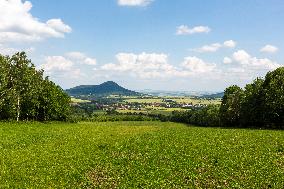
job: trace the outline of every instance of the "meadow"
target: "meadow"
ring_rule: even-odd
[[[85,122],[73,124],[65,123],[0,123],[0,188],[218,188],[283,188],[284,182],[284,132],[275,130],[236,129],[195,127],[176,123],[152,121],[154,122],[109,122],[93,123]]]
[[[132,96],[134,97],[123,97],[125,102],[134,103],[163,103],[163,99],[171,100],[177,103],[192,103],[193,105],[198,104],[204,104],[208,105],[211,104],[221,104],[221,100],[219,99],[207,99],[188,97],[175,97],[171,96],[165,97],[160,97],[144,98],[138,97]]]

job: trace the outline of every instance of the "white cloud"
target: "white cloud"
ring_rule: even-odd
[[[229,41],[226,41],[223,43],[224,47],[231,48],[235,48],[236,46],[236,42],[232,40],[227,40]]]
[[[224,64],[228,64],[232,63],[232,59],[228,57],[224,57],[223,62]]]
[[[267,45],[263,47],[259,50],[262,52],[269,53],[274,53],[278,51],[278,48],[275,46],[271,45]]]
[[[93,66],[96,65],[96,59],[88,57],[84,53],[78,52],[70,52],[68,53],[67,53],[63,56],[49,56],[45,57],[44,62],[39,68],[44,69],[47,75],[49,75],[53,77],[54,78],[62,78],[67,79],[71,77],[72,78],[77,78],[85,76],[85,74],[81,71],[84,70],[91,70],[87,67],[83,65],[89,65]]]
[[[11,56],[17,52],[25,51],[25,52],[29,54],[30,53],[34,52],[35,50],[35,48],[31,47],[27,48],[23,48],[19,49],[18,48],[8,47],[2,44],[0,44],[0,54],[3,55],[7,55]]]
[[[177,27],[176,35],[189,35],[197,33],[208,33],[212,30],[207,26],[198,26],[191,28],[187,27],[189,26],[183,25],[181,25]]]
[[[281,65],[267,58],[261,58],[253,57],[248,53],[244,50],[240,50],[234,53],[233,54],[233,58],[235,61],[248,69],[271,70],[273,70],[281,66]]]
[[[234,48],[236,46],[236,42],[232,40],[227,40],[229,41],[226,41],[222,44],[218,43],[214,43],[209,45],[205,45],[199,48],[193,49],[191,51],[202,53],[209,52],[215,52],[224,47],[225,48]]]
[[[251,58],[251,56],[244,50],[239,50],[235,52],[234,51],[233,56],[234,60],[240,63],[244,64],[248,64]]]
[[[204,62],[203,60],[196,57],[185,57],[183,62],[178,66],[171,65],[168,61],[168,55],[161,53],[162,54],[154,53],[146,53],[144,52],[139,54],[127,53],[120,53],[116,55],[117,63],[111,63],[101,66],[101,71],[106,71],[107,73],[112,72],[115,74],[120,74],[124,75],[127,74],[136,77],[146,79],[162,78],[183,77],[189,77],[198,75],[202,74],[206,74],[215,71],[216,65],[214,64]]]
[[[0,44],[0,54],[3,55],[11,55],[17,52],[18,50],[14,48],[6,47]]]
[[[70,53],[66,53],[66,56],[71,59],[81,64],[92,65],[96,65],[97,63],[96,59],[95,58],[91,58],[87,56],[83,53],[79,52],[68,52]]]
[[[146,53],[144,52],[140,54],[126,53],[117,53],[116,58],[118,63],[114,64],[112,63],[106,64],[101,67],[101,69],[107,71],[122,72],[126,72],[130,74],[131,75],[137,76],[141,78],[149,78],[162,77],[166,77],[176,72],[176,68],[168,63],[168,55],[161,53],[160,54],[156,53]]]
[[[71,79],[76,79],[76,81],[79,80],[83,79],[85,75],[77,65],[71,60],[63,56],[46,56],[44,60],[44,64],[40,65],[39,68],[44,70],[46,75],[50,76],[52,79],[57,80],[58,83],[70,82],[72,83],[75,81],[68,81]]]
[[[63,33],[69,33],[73,30],[68,25],[64,24],[62,20],[60,19],[51,19],[46,22],[47,26],[50,26],[48,27],[52,28],[57,31]]]
[[[62,19],[49,19],[46,23],[39,21],[39,19],[33,16],[30,12],[32,6],[31,2],[27,1],[22,2],[21,0],[0,0],[1,13],[0,16],[0,42],[29,42],[38,41],[43,39],[52,37],[59,38],[64,37],[64,34],[71,32],[71,27],[63,23]]]
[[[183,62],[182,65],[185,69],[190,71],[191,72],[195,74],[198,73],[206,73],[211,72],[216,68],[216,64],[208,63],[204,62],[202,59],[195,57],[185,57]]]
[[[118,5],[123,6],[146,6],[153,2],[153,0],[118,0]]]
[[[40,67],[42,68],[46,71],[48,72],[57,71],[70,71],[73,66],[73,62],[69,60],[62,56],[49,56],[45,58],[45,63]]]
[[[207,52],[215,52],[219,50],[222,46],[222,45],[218,43],[213,43],[215,44],[205,45],[199,48],[195,49],[193,49],[193,51],[202,53]]]

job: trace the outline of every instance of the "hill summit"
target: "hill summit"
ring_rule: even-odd
[[[66,90],[67,93],[71,96],[91,95],[96,96],[119,95],[123,95],[128,96],[135,95],[139,95],[139,93],[134,91],[132,91],[122,87],[116,83],[112,81],[108,81],[98,85],[82,85],[71,88]]]

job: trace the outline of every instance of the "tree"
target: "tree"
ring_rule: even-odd
[[[70,111],[70,98],[61,88],[51,81],[50,82],[47,76],[43,82],[43,83],[41,91],[41,95],[39,98],[40,105],[38,108],[38,119],[42,121],[53,120],[62,120],[66,121],[69,115]]]
[[[16,120],[19,121],[21,114],[21,113],[25,113],[22,110],[22,105],[26,100],[27,102],[29,98],[34,97],[35,93],[37,92],[34,83],[35,83],[39,82],[34,80],[34,76],[37,72],[34,65],[33,65],[24,52],[19,52],[15,54],[10,58],[11,70],[11,88],[13,91],[16,98],[15,97],[16,109]]]
[[[14,98],[14,92],[12,88],[12,82],[13,80],[11,72],[11,67],[10,60],[8,56],[4,56],[0,55],[0,119],[8,119],[15,115],[15,110],[14,103],[12,103]]]
[[[264,122],[265,126],[268,127],[283,129],[284,127],[284,67],[281,67],[271,72],[268,72],[265,78],[263,85],[264,107],[263,106]]]
[[[70,98],[62,89],[47,78],[44,79],[43,75],[44,71],[42,70],[36,70],[34,64],[29,60],[24,52],[15,53],[12,57],[6,56],[0,56],[0,119],[28,120],[40,120],[44,121],[49,120],[66,120],[69,113],[70,105]]]
[[[262,127],[263,125],[264,119],[263,114],[265,110],[264,106],[263,89],[263,84],[264,80],[260,78],[258,78],[251,84],[247,84],[244,91],[244,95],[241,106],[241,125],[247,127],[255,126],[256,127]]]
[[[228,127],[232,127],[239,126],[240,124],[241,104],[241,103],[243,96],[243,90],[239,87],[235,85],[234,85],[227,88],[226,89],[223,96],[222,101],[220,108],[220,120],[222,125]]]

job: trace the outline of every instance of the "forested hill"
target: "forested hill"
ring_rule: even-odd
[[[112,81],[108,81],[98,85],[83,85],[77,86],[73,88],[67,89],[66,92],[71,96],[90,95],[98,96],[115,95],[123,95],[127,96],[134,95],[139,95],[140,93],[126,89],[122,87],[116,83]]]
[[[213,98],[211,99],[218,98],[222,98],[224,96],[224,92],[221,92],[219,93],[212,94],[208,95],[204,95],[200,97],[202,98]]]

